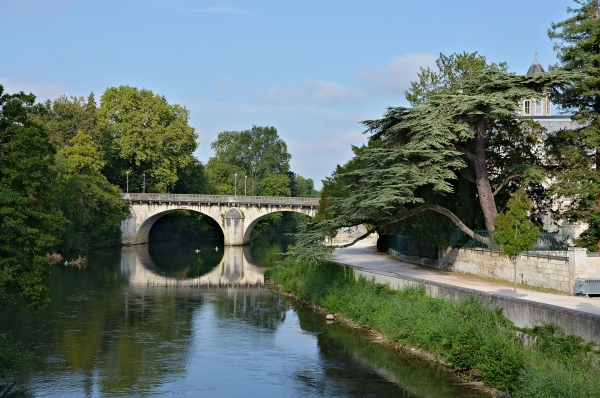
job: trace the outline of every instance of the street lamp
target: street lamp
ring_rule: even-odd
[[[128,181],[129,171],[126,171],[127,180],[126,187],[126,192],[128,193],[129,182]]]
[[[234,196],[237,196],[237,173],[235,173],[234,176],[235,176],[234,185],[235,189],[234,187]]]
[[[143,175],[143,193],[145,193],[145,172]]]
[[[248,195],[247,194],[246,188],[247,186],[247,175],[245,175],[244,190],[244,196]]]

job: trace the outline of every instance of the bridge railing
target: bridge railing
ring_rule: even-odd
[[[223,195],[206,195],[184,194],[141,193],[124,193],[122,199],[134,202],[140,201],[143,202],[173,202],[188,203],[223,204],[250,204],[273,205],[317,206],[319,202],[319,198],[285,197],[259,196]]]

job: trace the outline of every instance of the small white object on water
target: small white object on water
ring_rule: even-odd
[[[200,249],[196,249],[195,252],[195,253],[199,253],[200,251]]]
[[[218,247],[215,247],[215,251],[217,252],[218,251]]]

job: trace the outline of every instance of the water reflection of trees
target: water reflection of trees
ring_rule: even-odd
[[[275,330],[279,325],[285,321],[286,316],[286,312],[289,306],[281,297],[273,294],[264,288],[260,287],[253,287],[249,288],[241,287],[238,287],[220,291],[214,296],[213,303],[217,317],[222,319],[232,317],[245,322],[253,326],[271,330]]]
[[[196,242],[156,242],[148,245],[148,250],[151,258],[157,267],[161,269],[166,275],[179,278],[194,278],[204,275],[209,272],[221,262],[224,253],[223,246],[209,245]]]

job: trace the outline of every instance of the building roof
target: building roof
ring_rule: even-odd
[[[537,58],[530,67],[528,71],[527,70],[527,75],[533,74],[542,72],[541,73],[545,72],[545,71],[542,66],[538,63]]]

